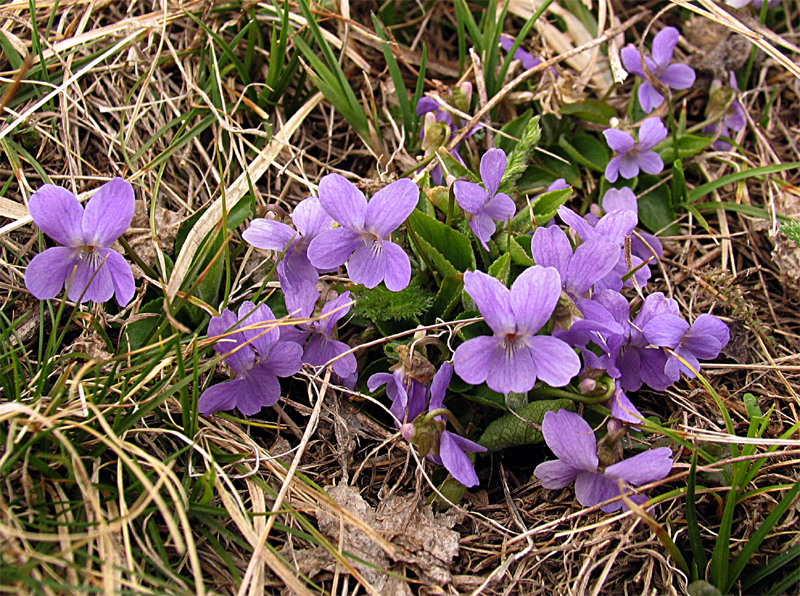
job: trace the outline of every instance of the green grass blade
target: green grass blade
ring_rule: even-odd
[[[688,193],[689,202],[693,202],[698,200],[714,190],[731,183],[748,178],[762,176],[776,173],[792,169],[796,169],[800,168],[800,162],[792,162],[794,163],[777,164],[738,172],[712,181],[702,185],[694,189]]]
[[[686,505],[686,513],[687,533],[693,558],[693,562],[692,571],[693,575],[692,580],[704,578],[707,565],[707,560],[700,533],[696,509],[695,496],[696,483],[697,451],[692,452],[691,466],[687,482]]]
[[[381,48],[395,88],[395,95],[399,104],[406,136],[406,146],[410,147],[414,144],[413,133],[415,126],[416,117],[410,105],[408,94],[399,66],[396,59],[389,46],[388,39],[382,26],[376,15],[373,12],[372,17],[373,25],[378,35],[383,41]]]
[[[755,552],[783,514],[791,505],[800,491],[800,481],[797,481],[791,489],[786,492],[779,503],[767,517],[761,525],[752,535],[739,553],[732,562],[724,584],[718,585],[724,593],[729,593],[734,584]]]
[[[469,34],[476,51],[479,55],[483,55],[483,45],[481,32],[465,0],[455,0],[456,19],[460,26],[464,26]]]

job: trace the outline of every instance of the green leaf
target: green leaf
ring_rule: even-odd
[[[555,180],[563,177],[569,185],[576,186],[581,183],[580,172],[577,166],[570,161],[569,157],[563,149],[556,145],[543,148],[548,152],[536,152],[536,165],[528,168],[518,180],[517,185],[521,191],[528,191],[543,186],[547,186]]]
[[[434,323],[437,318],[447,319],[452,312],[459,303],[463,286],[463,278],[461,274],[454,274],[443,279],[438,292],[435,297],[429,309],[425,318],[425,324],[429,325]]]
[[[675,222],[677,218],[673,207],[671,189],[665,184],[656,185],[661,181],[655,176],[642,175],[640,181],[640,186],[646,189],[653,188],[638,199],[639,220],[643,226],[654,233],[664,230],[665,235],[675,235],[679,232]]]
[[[564,399],[534,401],[520,408],[514,413],[507,414],[489,424],[478,443],[490,450],[495,450],[513,446],[537,443],[543,440],[541,432],[525,422],[521,418],[540,426],[546,412],[551,411],[556,412],[563,409],[575,412],[575,404],[572,400]]]
[[[477,184],[481,183],[481,179],[465,166],[453,157],[448,151],[442,149],[437,152],[438,159],[440,159],[446,172],[458,178],[462,178]]]
[[[607,127],[610,126],[610,119],[616,116],[616,111],[606,103],[594,100],[587,100],[581,103],[569,103],[562,106],[559,110],[560,114],[565,115],[573,115],[586,121],[602,125]]]
[[[678,137],[677,141],[678,147],[677,156],[675,151],[673,139],[670,137],[658,144],[654,149],[661,156],[665,163],[671,163],[677,160],[684,160],[701,152],[711,143],[712,139],[707,137],[701,137],[693,135],[684,135]]]
[[[743,400],[746,410],[749,419],[758,418],[762,417],[762,413],[758,405],[757,397],[750,393],[744,393]]]
[[[704,580],[697,580],[687,586],[687,592],[689,596],[724,596],[720,590]]]
[[[687,533],[693,558],[693,574],[692,579],[696,579],[700,574],[704,574],[707,564],[707,560],[703,546],[699,528],[695,502],[696,486],[697,450],[695,449],[692,454],[689,476],[687,481],[686,504],[686,513]]]
[[[500,257],[489,267],[488,272],[489,275],[497,279],[506,286],[508,286],[510,281],[510,270],[511,258],[510,253],[505,253]]]
[[[475,403],[503,411],[507,411],[504,395],[490,389],[484,384],[476,386],[472,386],[461,394],[465,398]]]
[[[509,243],[507,232],[503,232],[498,237],[497,244],[502,253],[508,251],[513,263],[526,267],[536,264],[530,256],[530,248],[531,236],[526,235],[520,236],[512,236]]]
[[[586,135],[577,135],[568,140],[566,136],[562,135],[559,140],[559,146],[577,163],[595,171],[603,173],[609,160],[609,155],[604,145],[599,142],[596,138]]]
[[[407,228],[412,231],[414,236],[422,240],[442,256],[451,267],[451,269],[437,262],[439,273],[446,277],[457,273],[476,268],[475,257],[469,240],[466,236],[418,210],[413,210],[407,221]]]
[[[495,143],[496,147],[502,149],[509,156],[521,139],[528,124],[533,117],[533,110],[529,109],[521,115],[515,118],[503,126],[501,129],[502,134],[497,135]]]
[[[699,212],[715,211],[720,209],[726,211],[741,213],[748,216],[768,220],[772,219],[771,215],[765,209],[751,205],[723,202],[708,202],[694,205]],[[775,214],[776,219],[784,223],[793,221],[790,217]]]
[[[682,163],[677,160],[672,165],[672,173],[671,188],[673,204],[677,204],[683,202],[688,202],[687,189],[684,171]]]
[[[550,221],[555,215],[559,207],[566,203],[572,194],[573,188],[567,188],[546,192],[538,196],[532,205],[534,215],[537,225],[544,225]]]
[[[164,313],[164,303],[163,299],[156,299],[147,303],[140,308],[138,314],[153,314],[154,316],[139,319],[125,326],[125,331],[127,335],[129,344],[128,349],[131,351],[137,350],[145,346],[145,343],[160,321]]]
[[[788,170],[800,168],[800,162],[794,162],[792,163],[778,164],[747,170],[719,178],[698,187],[691,191],[688,196],[690,203],[698,200],[716,189],[728,184],[749,178],[772,174]]]

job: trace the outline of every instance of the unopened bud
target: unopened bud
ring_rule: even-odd
[[[472,83],[465,81],[459,88],[453,89],[453,105],[459,110],[463,112],[468,112],[470,107],[472,94]]]
[[[422,143],[422,148],[427,152],[436,150],[446,142],[450,132],[449,126],[443,122],[437,121],[434,113],[430,112],[425,115],[424,130],[424,135]]]
[[[579,382],[578,386],[580,393],[584,395],[588,395],[594,392],[597,386],[597,382],[591,378],[585,378]]]
[[[609,120],[609,125],[613,128],[619,128],[620,122],[620,120],[616,117],[611,117]]]

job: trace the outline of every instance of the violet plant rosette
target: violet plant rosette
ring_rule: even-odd
[[[498,280],[484,273],[467,271],[464,275],[465,291],[474,301],[494,335],[473,338],[461,344],[454,353],[455,372],[467,383],[477,385],[486,382],[489,388],[500,393],[524,393],[532,389],[538,378],[555,388],[565,386],[581,369],[580,359],[568,344],[554,337],[537,334],[551,317],[561,294],[561,280],[557,269],[535,265],[528,268],[514,281],[510,290]]]
[[[333,225],[333,220],[322,207],[318,197],[309,197],[297,204],[291,215],[292,222],[296,229],[280,222],[263,218],[254,219],[242,235],[246,242],[257,248],[285,253],[276,268],[288,311],[292,316],[306,317],[310,315],[319,296],[317,285],[319,272],[308,259],[308,247],[313,239]]]
[[[516,213],[516,206],[508,195],[498,192],[499,187],[506,169],[506,155],[502,149],[490,149],[481,157],[480,167],[481,177],[484,187],[469,181],[457,180],[453,184],[453,190],[456,200],[461,208],[472,216],[468,225],[482,245],[484,249],[488,250],[488,242],[496,229],[495,221],[505,221]]]
[[[233,371],[235,376],[232,380],[214,385],[203,392],[198,401],[198,412],[207,416],[219,411],[238,408],[241,413],[248,416],[256,414],[264,407],[272,406],[279,400],[281,391],[278,377],[289,377],[298,372],[302,365],[301,358],[303,351],[300,345],[292,341],[281,341],[280,332],[272,311],[265,305],[256,306],[248,300],[239,307],[238,316],[228,309],[224,310],[219,317],[212,317],[209,322],[208,337],[219,337],[214,346],[216,353],[225,354],[225,362]]]
[[[135,284],[130,266],[121,254],[109,247],[129,228],[132,219],[135,205],[133,187],[121,178],[114,178],[100,187],[84,207],[72,193],[59,186],[45,184],[30,197],[28,207],[34,222],[48,236],[63,246],[49,248],[34,257],[26,268],[25,281],[27,289],[39,300],[52,299],[64,288],[68,287],[67,296],[70,301],[103,303],[114,296],[121,307],[126,306],[135,293]]]
[[[670,473],[673,463],[671,450],[667,447],[653,449],[601,468],[595,436],[591,426],[579,415],[563,409],[556,412],[546,411],[542,424],[542,433],[547,445],[559,459],[540,463],[533,472],[544,488],[552,490],[562,489],[574,481],[576,498],[583,507],[590,507],[621,495],[620,484],[638,486],[663,479]],[[627,511],[627,506],[621,499],[601,507],[602,511],[609,513],[622,509]],[[624,493],[632,501],[640,505],[648,500],[647,494],[634,494],[627,488]]]
[[[410,281],[411,269],[409,258],[400,246],[389,240],[389,236],[403,223],[415,208],[419,198],[419,190],[416,184],[408,179],[401,179],[391,183],[376,193],[369,202],[361,191],[339,174],[328,174],[319,183],[319,200],[323,208],[340,227],[323,231],[312,240],[308,248],[308,259],[316,269],[328,271],[334,270],[346,263],[348,275],[353,283],[362,284],[368,288],[373,288],[383,281],[389,291],[399,291],[406,287]]]
[[[653,175],[660,173],[664,167],[663,160],[652,148],[665,139],[668,133],[667,129],[659,118],[654,117],[645,119],[640,128],[638,142],[629,134],[623,131],[612,128],[602,131],[609,146],[617,155],[610,160],[605,171],[605,177],[610,182],[616,182],[619,175],[626,179],[630,179],[638,175],[640,170]]]
[[[669,88],[680,90],[687,89],[695,83],[695,71],[687,65],[679,63],[671,64],[674,50],[679,38],[679,31],[673,27],[666,27],[654,37],[652,45],[652,58],[642,56],[636,48],[630,45],[621,50],[621,58],[625,69],[643,80],[638,90],[638,96],[640,104],[644,112],[649,113],[663,102],[664,98],[647,79],[642,64],[642,60],[651,76]]]

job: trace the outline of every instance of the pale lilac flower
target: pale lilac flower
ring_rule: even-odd
[[[635,142],[631,135],[623,131],[612,128],[602,131],[609,146],[617,155],[610,160],[605,171],[605,176],[609,182],[615,182],[620,174],[624,179],[630,179],[638,175],[640,169],[649,174],[658,174],[663,170],[664,164],[661,158],[652,148],[665,139],[668,133],[667,129],[659,118],[654,117],[645,119],[639,130],[639,142]]]
[[[687,322],[681,318],[671,314],[662,314],[651,319],[641,328],[643,334],[651,344],[672,349],[676,357],[668,357],[664,371],[672,381],[678,381],[682,371],[690,378],[695,378],[695,372],[700,370],[699,359],[714,360],[730,340],[730,333],[726,324],[713,315],[703,314],[698,317],[690,328]],[[685,361],[691,368],[687,367],[677,357]]]
[[[610,465],[601,470],[597,452],[597,445],[593,431],[589,424],[577,414],[563,409],[558,412],[546,411],[542,424],[542,430],[546,443],[558,459],[541,463],[534,469],[534,475],[539,478],[543,487],[552,490],[564,488],[574,481],[577,501],[584,507],[590,507],[621,495],[619,481],[627,485],[638,486],[666,478],[672,467],[672,451],[667,447],[654,449]],[[606,513],[628,508],[621,499],[600,508]],[[627,489],[625,493],[631,501],[641,505],[649,498],[643,494],[634,494]]]
[[[486,152],[481,160],[480,169],[482,181],[485,188],[471,182],[460,180],[455,181],[453,186],[456,199],[461,208],[472,216],[469,222],[469,226],[484,248],[488,250],[487,242],[495,231],[496,227],[495,221],[504,221],[508,218],[513,216],[517,207],[508,195],[497,192],[506,168],[506,156],[503,150],[494,148]]]
[[[396,420],[400,424],[413,421],[423,411],[428,400],[427,387],[421,382],[406,375],[403,368],[399,367],[391,373],[376,373],[370,376],[367,382],[368,390],[373,392],[382,385],[386,385],[386,395],[392,403],[390,409]]]
[[[322,366],[341,355],[352,350],[348,345],[333,338],[334,331],[337,323],[349,312],[352,301],[348,290],[339,296],[332,299],[325,303],[321,310],[319,319],[307,324],[299,325],[304,329],[301,333],[291,335],[291,340],[301,344],[306,341],[302,361],[313,366]],[[332,362],[331,369],[341,379],[346,379],[351,375],[356,372],[357,364],[354,354],[350,353]]]
[[[28,208],[34,221],[44,233],[63,246],[49,248],[34,257],[26,269],[25,281],[27,289],[39,300],[54,298],[63,288],[69,286],[67,297],[74,302],[80,301],[105,302],[113,295],[120,306],[125,306],[135,294],[135,284],[130,266],[118,252],[109,248],[130,226],[135,204],[133,189],[129,183],[120,178],[114,178],[100,187],[84,207],[72,193],[62,187],[45,184],[30,197]]]
[[[753,6],[755,9],[760,10],[763,4],[763,0],[726,0],[726,3],[731,6],[737,8],[743,8],[749,4]],[[778,5],[780,2],[780,0],[768,0],[767,6],[771,9]]]
[[[518,47],[513,56],[513,59],[520,61],[524,69],[528,70],[536,66],[541,63],[541,59],[534,56],[528,52]],[[500,40],[500,44],[503,49],[508,52],[513,46],[515,39],[508,35],[502,34]]]
[[[429,458],[439,465],[443,465],[454,478],[466,487],[478,486],[479,481],[471,461],[466,453],[486,452],[488,450],[484,447],[445,429],[441,432],[438,453],[434,452],[429,454]],[[452,377],[453,367],[450,363],[444,363],[431,381],[430,401],[428,411],[432,412],[443,407],[443,402],[447,387]],[[436,420],[445,421],[445,416],[437,416]]]
[[[596,237],[583,242],[573,251],[570,241],[566,234],[559,226],[537,228],[531,241],[531,251],[534,262],[542,267],[553,267],[559,272],[563,290],[573,298],[582,297],[599,281],[612,271],[619,261],[620,253],[619,245],[604,237]]]
[[[668,87],[679,90],[686,89],[692,86],[695,80],[695,71],[687,65],[678,63],[670,64],[679,36],[679,31],[673,27],[666,27],[654,37],[652,47],[652,58],[643,57],[647,69],[653,77]],[[626,70],[643,79],[638,91],[639,102],[644,112],[649,113],[663,102],[664,98],[647,79],[641,63],[642,57],[635,47],[630,45],[622,49],[621,54],[622,61]]]
[[[444,466],[456,480],[468,487],[477,486],[479,482],[471,461],[466,453],[483,452],[487,449],[480,445],[446,430],[446,417],[441,414],[430,417],[430,412],[441,411],[446,391],[452,377],[453,367],[450,363],[444,363],[433,377],[430,389],[415,379],[410,384],[392,382],[404,377],[399,369],[392,375],[383,372],[372,376],[368,381],[370,391],[387,382],[387,394],[393,401],[391,410],[402,435],[405,439],[419,448],[421,453],[436,464]],[[405,390],[406,385],[412,387],[411,400]],[[426,403],[428,414],[424,413]],[[403,408],[397,408],[402,402]]]
[[[401,247],[388,239],[391,233],[404,222],[414,209],[419,198],[419,190],[416,184],[406,178],[395,181],[377,192],[368,203],[362,191],[339,174],[328,174],[319,183],[319,199],[323,208],[341,227],[323,231],[311,241],[308,250],[308,257],[311,263],[320,270],[333,270],[347,262],[347,272],[352,282],[372,289],[383,280],[390,291],[399,291],[406,287],[410,280],[411,270],[409,258]]]
[[[638,225],[638,203],[634,193],[629,187],[624,187],[620,189],[609,189],[602,198],[602,206],[606,213],[611,213],[615,211],[630,211],[636,214]],[[645,261],[653,256],[653,252],[659,259],[663,254],[663,246],[660,240],[652,234],[640,230],[638,233],[641,239],[635,236],[631,238],[631,253],[636,256]]]
[[[545,335],[536,335],[547,322],[555,309],[561,293],[561,280],[556,270],[535,265],[525,270],[515,281],[509,291],[500,281],[482,272],[465,272],[464,277],[465,290],[474,301],[494,335],[474,338],[463,343],[455,350],[454,361],[456,373],[467,383],[477,385],[485,382],[492,390],[502,393],[524,393],[530,390],[539,378],[552,387],[565,386],[580,371],[580,358],[564,341]]]
[[[307,254],[309,244],[320,233],[331,228],[333,220],[322,207],[318,198],[310,197],[298,203],[291,216],[296,230],[285,224],[272,220],[260,218],[254,219],[248,228],[242,235],[247,242],[259,249],[286,252],[276,268],[288,311],[291,315],[303,318],[310,315],[319,296],[317,288],[318,270],[310,263]]]
[[[298,372],[302,365],[301,361],[302,349],[299,344],[289,341],[280,341],[280,331],[275,324],[275,317],[266,305],[255,306],[252,302],[244,302],[238,311],[238,316],[226,308],[219,317],[211,317],[208,328],[208,337],[221,337],[213,347],[219,354],[226,354],[225,363],[236,373],[233,380],[215,385],[205,390],[198,400],[198,411],[204,415],[210,415],[218,411],[238,408],[241,413],[248,416],[258,413],[262,408],[274,405],[280,397],[280,385],[277,377],[288,377]]]
[[[735,99],[730,105],[721,119],[705,126],[701,131],[724,137],[731,137],[730,130],[739,131],[745,127],[746,123],[746,116],[742,105]],[[727,151],[731,149],[731,144],[721,139],[716,139],[712,144],[715,149],[719,151]],[[732,71],[729,78],[731,88],[734,92],[738,91],[738,87],[735,75]]]
[[[625,238],[630,236],[637,222],[637,216],[634,212],[625,210],[616,210],[605,215],[594,225],[570,209],[562,205],[557,212],[560,218],[571,228],[576,232],[584,243],[599,238],[605,239],[615,244],[619,250],[616,264],[609,273],[595,282],[595,291],[606,289],[618,291],[624,286],[633,286],[633,280],[629,279],[623,282],[622,278],[628,274],[629,270],[627,259],[623,249]],[[641,288],[645,286],[651,274],[649,267],[643,264],[643,259],[631,254],[630,263],[630,270],[637,270],[633,277]]]

